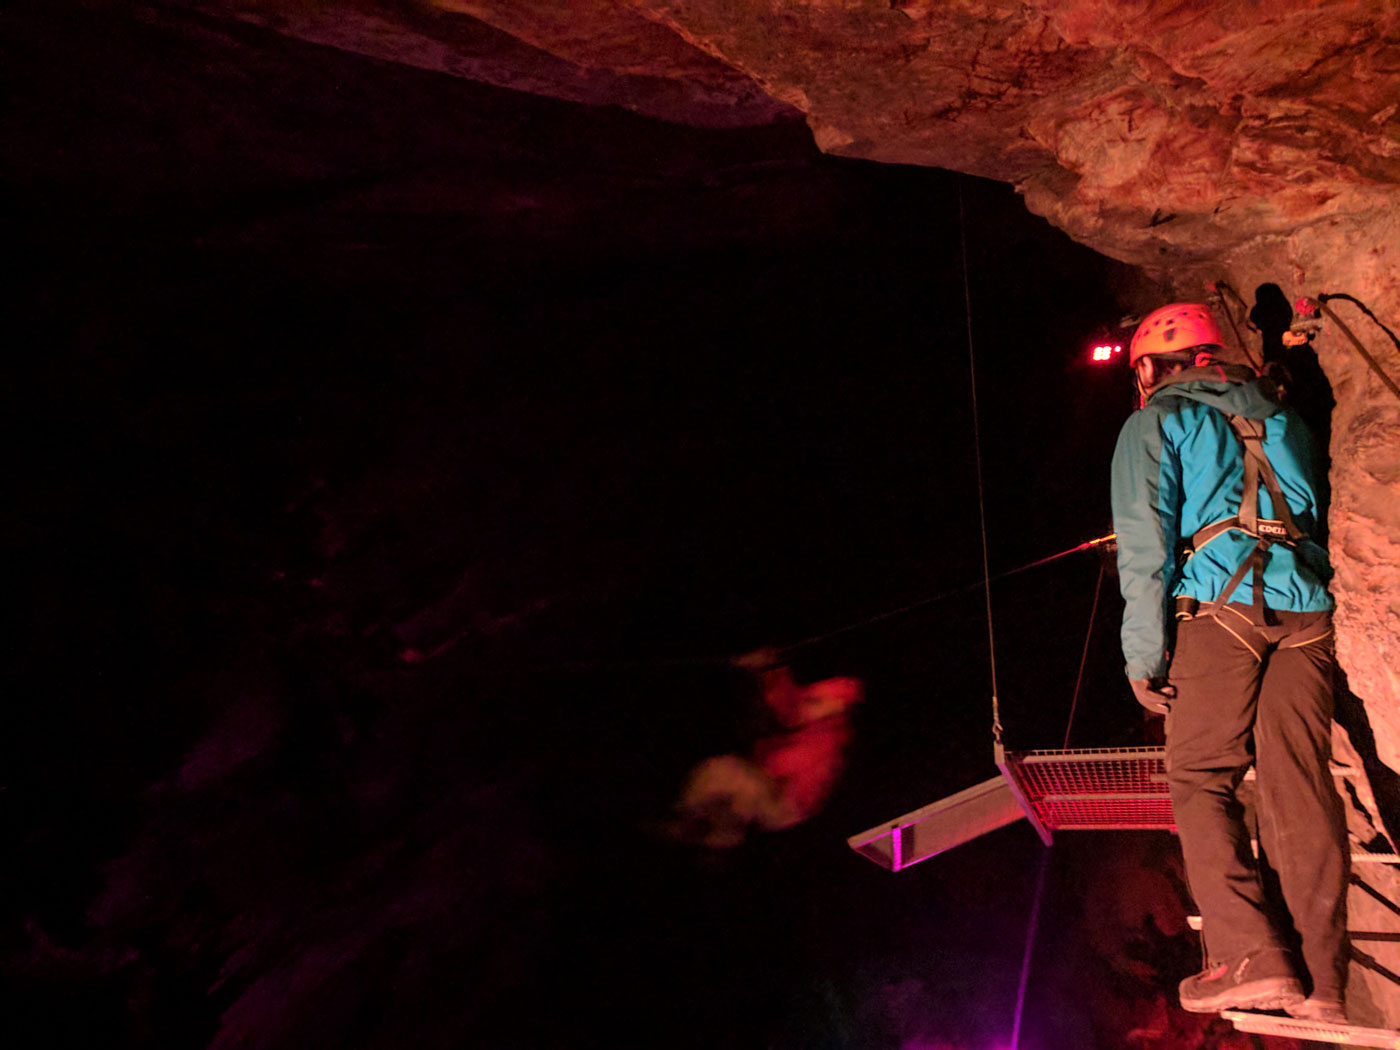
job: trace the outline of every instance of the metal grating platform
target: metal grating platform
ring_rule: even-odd
[[[1232,1023],[1239,1031],[1258,1034],[1283,1036],[1297,1039],[1359,1047],[1393,1048],[1400,1050],[1400,1032],[1347,1025],[1336,1025],[1244,1011],[1224,1011],[1221,1016]]]
[[[1048,845],[1053,830],[1175,829],[1163,767],[1162,748],[1101,749],[1007,752],[998,746],[994,756],[1002,775],[848,838],[850,847],[883,867],[897,871],[1025,817]]]
[[[1164,766],[1163,748],[1125,748],[1014,752],[998,751],[998,765],[1024,799],[1030,816],[1047,830],[1083,830],[1152,829],[1175,830]]]

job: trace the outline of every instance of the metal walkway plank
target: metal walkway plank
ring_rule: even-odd
[[[1360,1047],[1390,1048],[1400,1050],[1400,1032],[1392,1030],[1330,1024],[1273,1015],[1243,1011],[1223,1011],[1221,1016],[1232,1023],[1238,1031],[1250,1033],[1291,1037],[1297,1039]]]
[[[1021,819],[1024,814],[1007,781],[999,776],[848,838],[850,847],[883,867],[895,872]]]

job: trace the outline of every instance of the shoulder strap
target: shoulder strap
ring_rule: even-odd
[[[1294,521],[1275,473],[1262,447],[1265,431],[1265,421],[1230,414],[1227,419],[1241,441],[1244,463],[1244,480],[1241,506],[1238,516],[1241,526],[1246,532],[1257,535],[1259,530],[1258,505],[1259,484],[1262,480],[1271,498],[1273,512],[1284,527],[1289,542],[1295,542],[1306,537],[1306,533]]]
[[[1239,529],[1257,540],[1256,546],[1241,563],[1213,603],[1217,610],[1225,606],[1247,573],[1253,572],[1252,590],[1253,622],[1263,626],[1267,616],[1263,600],[1263,575],[1270,557],[1270,548],[1276,542],[1292,544],[1306,537],[1306,533],[1295,523],[1271,463],[1262,448],[1266,422],[1223,412],[1241,444],[1243,463],[1243,483],[1240,509],[1236,515],[1199,530],[1192,538],[1192,549],[1197,550],[1212,539],[1230,529]],[[1271,497],[1272,509],[1277,518],[1269,519],[1262,530],[1258,510],[1258,494],[1261,481]]]

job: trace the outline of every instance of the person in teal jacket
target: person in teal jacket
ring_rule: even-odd
[[[1298,416],[1279,401],[1271,383],[1247,368],[1223,363],[1223,336],[1207,305],[1181,302],[1153,312],[1138,327],[1129,350],[1142,404],[1121,430],[1112,463],[1112,505],[1123,599],[1122,647],[1133,692],[1145,709],[1165,716],[1168,779],[1191,890],[1201,913],[1209,965],[1180,984],[1181,1005],[1188,1010],[1283,1009],[1298,1017],[1342,1023],[1348,953],[1345,928],[1348,859],[1343,811],[1329,769],[1335,664],[1327,551],[1317,542],[1322,516],[1311,437]],[[1264,894],[1237,790],[1251,765],[1256,768],[1258,843],[1278,877],[1284,905],[1280,910]]]

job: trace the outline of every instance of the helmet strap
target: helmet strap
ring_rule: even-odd
[[[1138,407],[1141,408],[1145,406],[1147,400],[1153,389],[1144,383],[1144,370],[1140,363],[1133,368],[1135,385],[1138,396]],[[1147,370],[1152,374],[1152,377],[1155,381],[1155,365],[1149,365]]]

